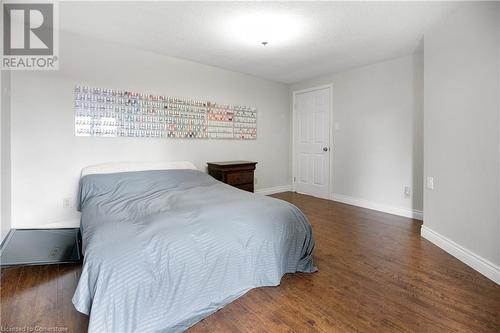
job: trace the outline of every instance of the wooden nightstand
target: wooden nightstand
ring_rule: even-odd
[[[243,190],[251,192],[254,192],[254,172],[257,162],[241,161],[229,161],[225,162],[208,162],[208,173],[213,177],[218,180]]]

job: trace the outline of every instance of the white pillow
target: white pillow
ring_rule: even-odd
[[[188,161],[155,161],[151,162],[122,162],[108,163],[90,166],[83,168],[81,173],[81,177],[91,174],[102,174],[137,171],[156,170],[183,169],[190,169],[197,170],[193,163]]]

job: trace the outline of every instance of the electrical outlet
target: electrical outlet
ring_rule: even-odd
[[[431,190],[435,189],[434,188],[434,181],[433,177],[427,177],[426,180],[426,187]]]
[[[73,199],[74,198],[68,197],[64,198],[63,199],[63,209],[70,209],[74,208]]]
[[[411,196],[411,187],[409,186],[405,186],[404,189],[404,197],[406,198],[410,198]]]

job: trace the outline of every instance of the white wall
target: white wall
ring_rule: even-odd
[[[424,171],[426,176],[434,177],[435,189],[424,191],[424,222],[423,235],[439,244],[450,252],[457,251],[459,259],[466,261],[470,259],[473,267],[491,275],[497,270],[497,277],[500,282],[498,267],[500,263],[499,204],[499,113],[500,4],[491,2],[470,4],[457,10],[425,35],[425,142],[424,146],[425,158]]]
[[[258,161],[256,173],[258,189],[289,185],[291,177],[289,163],[290,121],[288,89],[285,85],[250,76],[123,46],[63,33],[60,42],[60,71],[12,72],[12,222],[14,227],[21,228],[65,225],[78,225],[78,214],[72,210],[63,210],[63,197],[76,197],[77,185],[81,168],[88,165],[112,161],[164,160],[191,160],[203,171],[207,161],[232,160],[244,159]],[[254,106],[258,108],[258,139],[254,141],[127,138],[94,138],[74,136],[73,91],[75,83],[113,89],[128,89],[146,93],[159,94]]]
[[[11,211],[11,185],[10,187],[11,175],[10,124],[10,71],[0,71],[1,78],[0,89],[1,112],[0,115],[0,183],[0,243],[2,242],[12,226],[10,226],[11,221],[10,217]]]
[[[334,199],[402,215],[411,216],[413,211],[422,211],[422,171],[423,140],[422,136],[423,96],[423,56],[418,54],[326,76],[292,85],[291,91],[333,83],[333,123],[338,123],[338,130],[333,129],[333,181]],[[404,198],[404,186],[412,186],[412,198]]]

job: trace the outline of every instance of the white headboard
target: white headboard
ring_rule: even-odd
[[[152,162],[124,162],[108,163],[90,166],[83,168],[81,173],[81,177],[91,174],[102,174],[137,171],[156,170],[183,169],[190,169],[197,170],[193,163],[188,161],[156,161]]]

